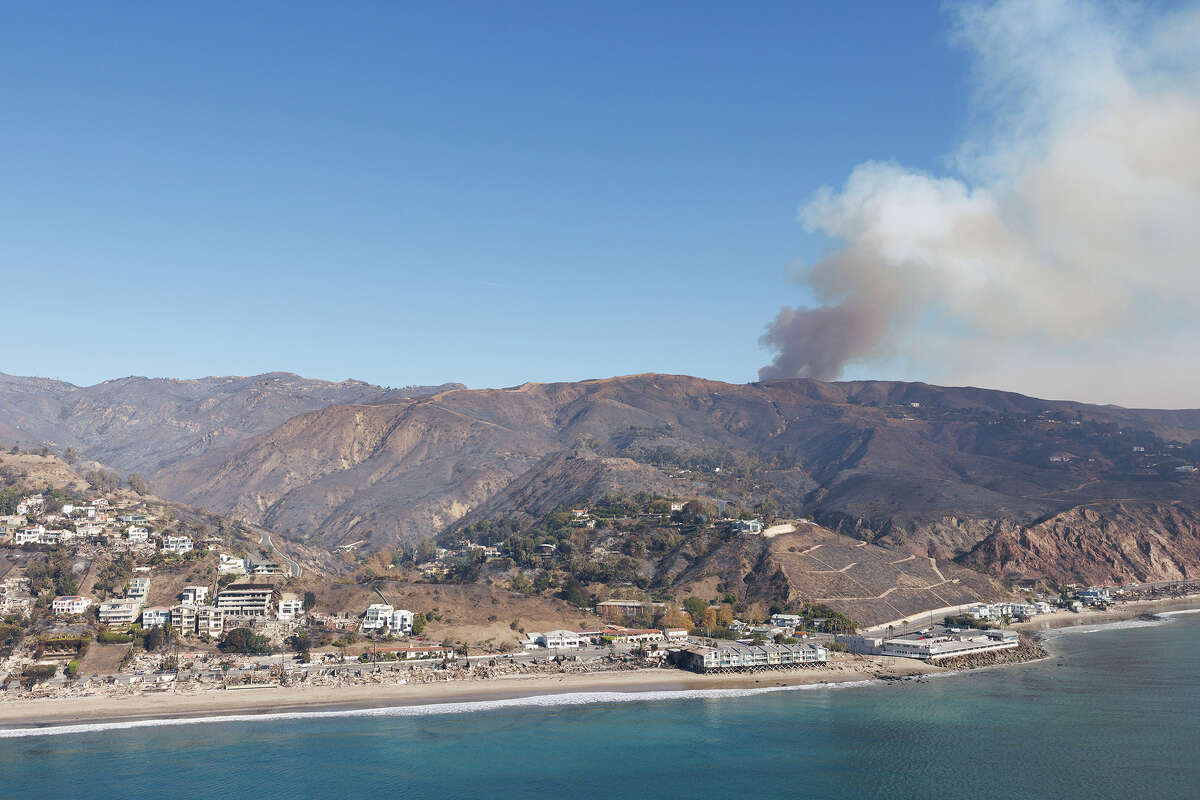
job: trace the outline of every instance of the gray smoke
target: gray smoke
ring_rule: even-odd
[[[817,300],[817,307],[784,308],[768,326],[761,342],[777,354],[759,377],[839,377],[848,363],[885,364],[898,355],[929,378],[945,382],[1014,380],[1022,390],[1051,394],[1111,385],[1114,368],[1137,376],[1113,399],[1196,404],[1200,383],[1190,368],[1200,327],[1200,45],[1200,8],[1167,12],[1060,0],[1008,0],[995,4],[962,6],[954,14],[954,35],[973,55],[972,97],[977,130],[958,148],[952,176],[934,176],[892,163],[867,162],[855,168],[841,189],[822,188],[800,211],[805,226],[844,245],[797,276]]]

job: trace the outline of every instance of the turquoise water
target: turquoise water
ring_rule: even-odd
[[[569,795],[574,800],[677,794],[766,798],[901,798],[1200,797],[1200,615],[1180,615],[1163,624],[1127,624],[1065,633],[1050,642],[1056,657],[1037,664],[885,685],[781,691],[720,698],[488,708],[465,713],[394,716],[310,717],[251,722],[191,724],[0,739],[0,798],[97,798],[130,797],[277,798],[338,797],[519,798]]]

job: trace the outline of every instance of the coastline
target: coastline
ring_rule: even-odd
[[[249,689],[151,693],[133,697],[92,696],[57,699],[38,698],[0,701],[0,726],[6,729],[31,729],[95,723],[122,723],[149,720],[259,716],[312,712],[334,712],[517,700],[530,698],[607,693],[634,696],[645,693],[762,689],[810,686],[829,686],[961,672],[965,670],[911,659],[838,653],[825,665],[771,673],[706,675],[668,668],[574,674],[542,674],[410,684],[370,684],[341,687],[274,686]],[[1149,614],[1200,609],[1200,594],[1182,597],[1129,602],[1105,611],[1059,612],[1010,626],[1027,634],[1071,627],[1115,623]]]
[[[25,728],[101,722],[122,722],[148,719],[364,709],[456,703],[470,703],[569,694],[610,692],[632,694],[697,690],[745,689],[854,683],[879,679],[894,679],[945,671],[939,667],[911,659],[841,655],[824,666],[769,673],[704,675],[671,668],[658,668],[577,674],[518,676],[486,680],[454,680],[416,684],[373,684],[344,687],[267,687],[259,689],[211,690],[188,693],[147,694],[133,698],[94,697],[0,701],[0,727]]]

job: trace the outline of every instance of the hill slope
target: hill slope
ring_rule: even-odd
[[[0,437],[4,442],[30,446],[51,445],[59,449],[73,447],[89,458],[125,472],[153,473],[172,463],[274,428],[293,416],[335,404],[388,402],[392,399],[419,396],[459,385],[389,389],[355,381],[336,383],[302,378],[289,373],[271,373],[249,377],[213,377],[194,380],[154,379],[130,377],[84,387],[42,378],[26,378],[0,374]]]
[[[1019,531],[1077,506],[1126,498],[1192,507],[1200,501],[1200,480],[1173,468],[1199,458],[1200,415],[1195,412],[1143,411],[1042,400],[1004,392],[885,382],[824,383],[809,380],[733,385],[682,376],[643,375],[566,384],[529,384],[505,390],[452,390],[413,400],[333,406],[292,418],[274,430],[169,466],[155,474],[155,483],[166,496],[245,517],[300,539],[331,544],[366,538],[376,546],[414,540],[486,514],[539,513],[557,505],[581,503],[610,491],[649,490],[677,496],[734,500],[743,509],[767,504],[786,514],[812,517],[834,530],[908,553],[945,560],[969,552],[988,537]]]

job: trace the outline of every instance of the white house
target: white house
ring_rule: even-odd
[[[360,627],[363,631],[380,630],[391,625],[394,610],[392,606],[385,604],[371,604],[364,614],[362,622]]]
[[[101,602],[98,610],[100,623],[106,625],[129,625],[138,619],[141,611],[141,603],[133,599],[123,599]]]
[[[178,597],[182,603],[194,605],[201,605],[208,599],[208,587],[204,586],[186,586],[180,593]]]
[[[750,520],[738,520],[733,523],[733,531],[746,534],[756,534],[761,533],[763,529],[761,520],[756,519]]]
[[[148,542],[150,533],[149,529],[144,526],[138,525],[129,525],[126,530],[126,538],[129,543],[143,543]]]
[[[18,545],[25,544],[40,544],[46,531],[43,525],[38,525],[19,529],[14,533],[14,543]]]
[[[224,612],[215,606],[202,606],[196,610],[196,629],[199,634],[214,637],[219,636],[223,630]]]
[[[163,538],[162,551],[177,554],[184,554],[192,551],[194,547],[192,539],[186,536],[180,536],[168,535]]]
[[[246,564],[244,559],[235,557],[225,554],[219,554],[218,573],[222,575],[242,575],[246,574]]]
[[[142,610],[142,624],[144,628],[163,627],[171,622],[171,608],[167,607],[147,607]]]
[[[180,633],[190,633],[196,631],[197,625],[197,606],[187,603],[181,603],[170,608],[170,621],[173,628]]]
[[[413,620],[414,616],[413,612],[406,610],[398,609],[393,612],[390,623],[390,628],[393,633],[409,635],[413,632]]]
[[[559,649],[566,648],[578,648],[584,645],[584,641],[578,633],[567,630],[555,630],[538,636],[536,641],[539,646],[547,648]]]
[[[146,577],[132,577],[129,581],[128,587],[126,593],[126,598],[144,601],[148,592],[150,584],[150,579]]]
[[[283,593],[279,602],[277,612],[277,618],[282,621],[290,621],[303,614],[303,601],[297,597],[295,593]]]
[[[59,596],[54,599],[52,603],[52,610],[55,616],[59,616],[78,615],[84,613],[92,601],[88,598],[81,596]]]

